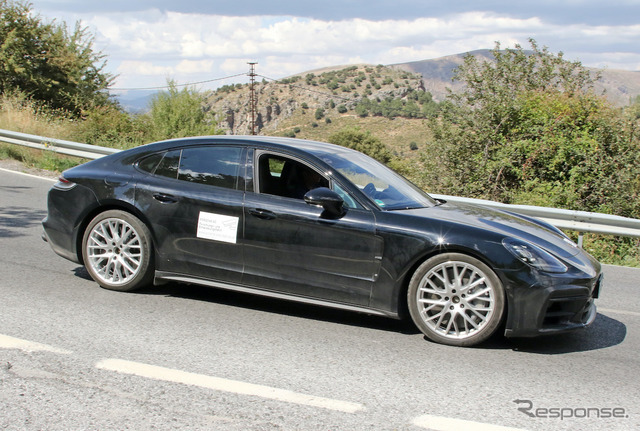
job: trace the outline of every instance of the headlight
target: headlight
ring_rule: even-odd
[[[568,270],[567,266],[554,256],[541,248],[521,240],[510,238],[502,240],[504,247],[520,260],[525,263],[541,271],[553,273],[563,273]]]

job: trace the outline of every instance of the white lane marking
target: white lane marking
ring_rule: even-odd
[[[73,353],[70,351],[43,344],[20,339],[0,334],[0,348],[11,349],[18,349],[27,352],[46,351],[59,354],[63,354],[68,355]]]
[[[437,431],[456,431],[460,430],[473,431],[523,431],[525,430],[515,428],[476,422],[464,420],[431,415],[423,415],[414,419],[413,424],[420,427],[430,429]]]
[[[3,168],[0,168],[0,171],[17,174],[30,177],[33,178],[45,180],[53,182],[56,182],[57,180],[52,179],[35,175],[30,174],[12,170],[7,169]]]
[[[362,404],[314,396],[276,388],[204,375],[140,363],[117,359],[105,359],[96,364],[97,368],[107,370],[159,380],[190,385],[221,391],[244,395],[248,395],[303,405],[350,413],[354,413],[366,409]]]
[[[599,312],[610,313],[614,313],[639,317],[640,317],[640,312],[636,312],[623,310],[612,309],[602,308],[598,308],[597,311]]]

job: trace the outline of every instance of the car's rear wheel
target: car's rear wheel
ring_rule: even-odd
[[[120,210],[109,210],[98,215],[90,222],[84,234],[82,246],[83,258],[86,267],[92,278],[101,286],[107,289],[122,291],[130,291],[141,288],[151,282],[153,275],[153,249],[148,228],[137,218],[131,214]]]
[[[428,259],[418,267],[410,282],[408,292],[408,307],[413,320],[420,330],[432,341],[450,345],[469,346],[483,342],[493,334],[501,323],[505,303],[503,286],[496,274],[484,263],[468,255],[456,253],[445,253]]]

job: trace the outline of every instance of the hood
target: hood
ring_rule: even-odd
[[[538,246],[560,257],[570,258],[580,253],[580,248],[556,228],[538,219],[509,212],[478,205],[458,203],[445,203],[434,207],[395,211],[410,215],[489,230],[507,237],[517,238]]]

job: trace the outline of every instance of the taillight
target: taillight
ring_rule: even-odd
[[[54,185],[53,187],[60,190],[69,190],[75,187],[76,185],[77,184],[73,182],[68,180],[62,176],[60,176],[58,180]]]

